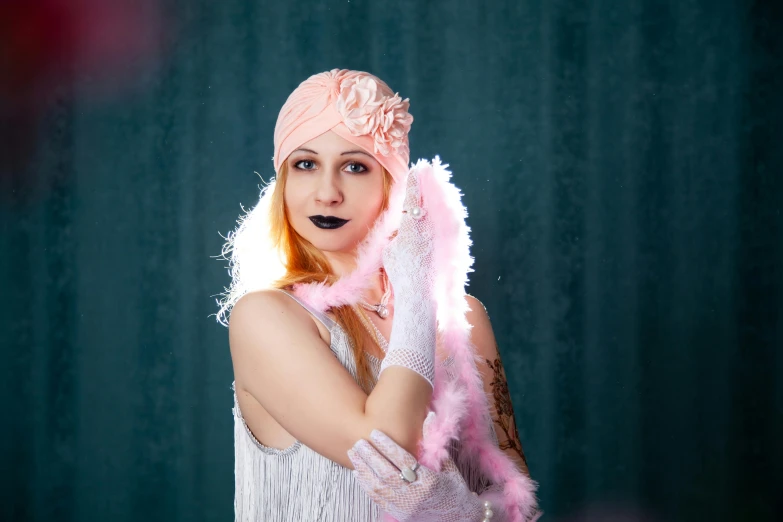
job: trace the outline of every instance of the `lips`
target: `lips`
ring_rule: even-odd
[[[334,216],[329,216],[315,215],[309,217],[312,223],[317,227],[323,229],[336,229],[341,227],[346,224],[349,220],[339,218]]]

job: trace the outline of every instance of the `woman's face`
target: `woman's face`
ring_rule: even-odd
[[[366,235],[379,215],[383,204],[383,172],[381,164],[371,155],[331,131],[329,131],[301,145],[286,158],[288,172],[284,194],[289,220],[295,231],[321,251],[350,253]]]

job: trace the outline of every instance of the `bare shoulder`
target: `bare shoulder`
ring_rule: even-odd
[[[305,326],[309,323],[313,324],[307,312],[291,298],[280,291],[271,289],[250,292],[242,296],[234,305],[229,316],[229,331],[230,335],[243,333],[248,330],[255,330],[260,325],[278,324],[278,321],[300,323],[296,326]]]
[[[468,314],[467,314],[469,318],[472,317],[475,319],[484,320],[489,320],[486,308],[482,302],[477,298],[466,293],[465,298],[466,302],[469,308]]]
[[[490,319],[487,310],[481,301],[475,297],[467,294],[465,298],[469,309],[466,315],[466,319],[471,326],[471,341],[475,348],[477,354],[484,360],[488,359],[493,360],[498,357],[496,341]]]
[[[304,308],[282,292],[274,290],[262,290],[247,293],[239,299],[232,309],[229,320],[229,341],[231,353],[234,360],[236,377],[240,378],[243,372],[238,372],[237,362],[255,359],[272,350],[275,354],[282,352],[274,348],[288,345],[293,341],[309,343],[322,343],[323,341],[313,318]]]
[[[235,314],[245,309],[253,309],[257,311],[260,309],[269,310],[273,310],[293,301],[290,297],[285,296],[283,292],[273,289],[265,289],[245,293],[235,304],[232,309],[229,321],[232,321]]]

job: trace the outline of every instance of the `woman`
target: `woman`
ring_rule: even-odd
[[[281,110],[275,130],[275,182],[264,190],[260,201],[229,238],[224,253],[232,252],[232,285],[222,303],[220,319],[230,310],[229,336],[235,377],[236,520],[381,520],[382,510],[400,520],[528,520],[536,516],[535,483],[529,479],[491,326],[482,304],[464,293],[464,278],[470,266],[467,235],[458,195],[439,163],[420,162],[409,170],[408,134],[412,121],[407,104],[381,80],[367,73],[337,69],[310,77],[293,92]],[[477,370],[467,346],[470,341],[482,362]],[[495,408],[487,406],[481,387],[495,399]]]

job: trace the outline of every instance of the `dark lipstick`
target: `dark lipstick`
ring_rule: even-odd
[[[334,216],[329,216],[315,215],[309,217],[312,223],[317,227],[323,229],[336,229],[341,227],[346,224],[349,220],[339,218]]]

